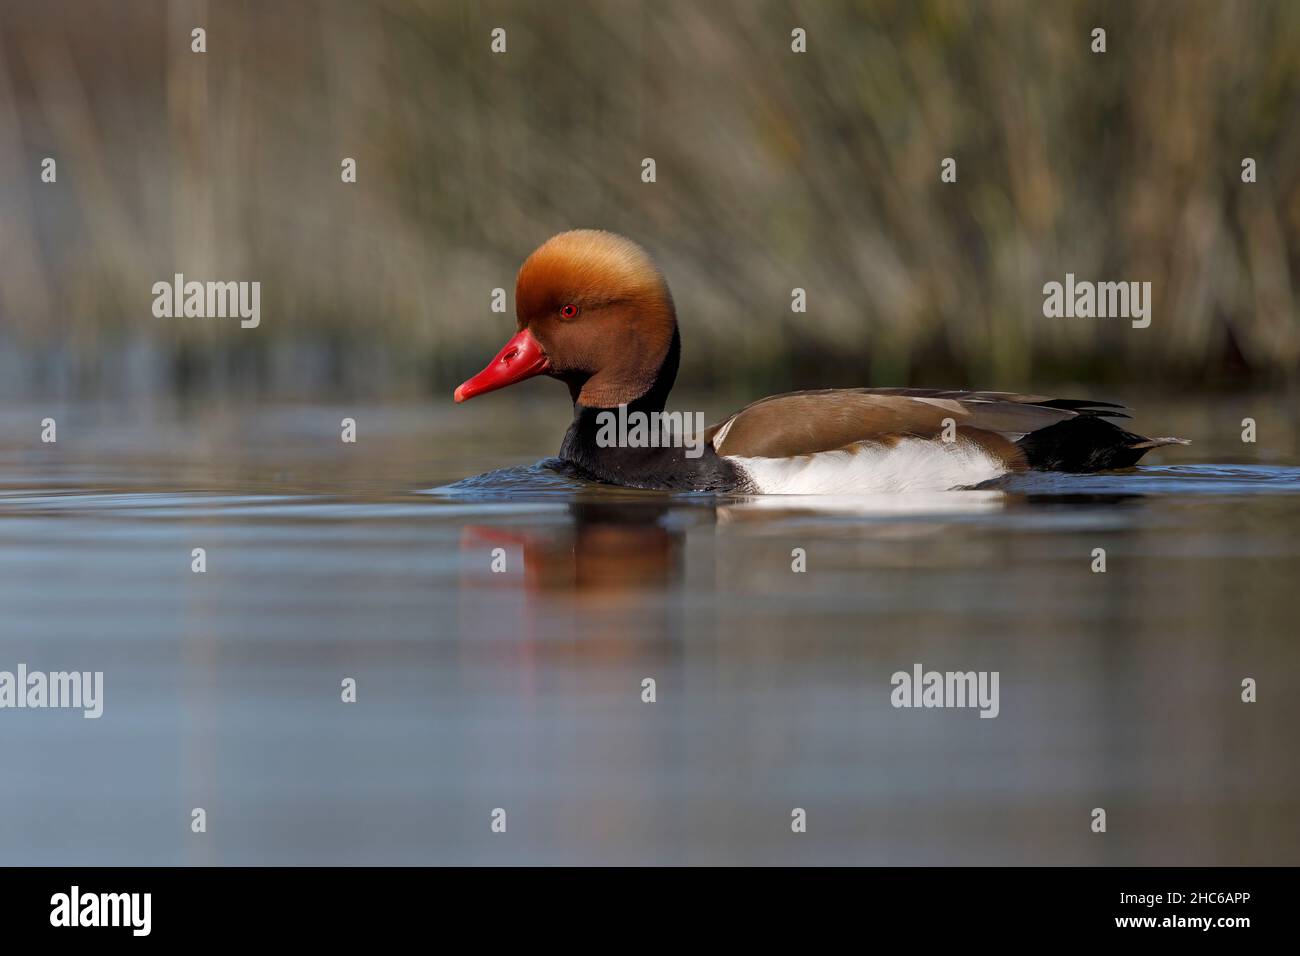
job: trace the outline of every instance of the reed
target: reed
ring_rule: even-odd
[[[1077,2],[624,2],[194,2],[36,0],[0,6],[0,340],[23,387],[49,379],[68,389],[116,389],[136,361],[150,387],[329,388],[368,391],[441,389],[463,377],[496,348],[513,321],[488,310],[493,287],[512,288],[519,260],[552,232],[583,225],[619,230],[645,243],[668,273],[686,334],[685,373],[706,384],[1019,384],[1083,378],[1169,382],[1280,381],[1300,372],[1300,5],[1286,0]],[[151,285],[180,272],[206,279],[261,281],[263,321],[257,330],[151,315]],[[1042,285],[1065,276],[1152,282],[1153,325],[1043,317]],[[207,27],[208,53],[190,53],[189,29]],[[58,160],[58,183],[39,182],[43,156]],[[508,53],[489,52],[491,28],[507,29]],[[790,52],[792,27],[808,30],[808,54]],[[357,159],[358,183],[340,183],[342,157]],[[1089,52],[1092,27],[1108,30],[1107,53]],[[808,312],[790,312],[791,288],[807,289]],[[942,158],[957,159],[958,182],[940,183]],[[658,182],[641,183],[640,161],[656,159]],[[1240,161],[1257,161],[1258,182],[1241,183]]]

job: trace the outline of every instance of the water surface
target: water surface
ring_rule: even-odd
[[[722,498],[637,492],[584,485],[549,465],[567,417],[557,402],[492,398],[466,406],[10,406],[0,413],[0,669],[103,670],[106,688],[101,720],[66,711],[0,710],[0,862],[66,864],[563,863],[1300,863],[1300,684],[1293,597],[1300,575],[1300,485],[1293,409],[1283,402],[1143,404],[1140,424],[1195,440],[1134,470],[1098,476],[1026,476],[978,490],[916,496]],[[919,662],[927,669],[999,671],[1000,714],[892,708],[890,676]],[[1242,445],[1239,421],[1257,415],[1261,442]],[[39,421],[57,418],[58,443],[39,443]],[[358,420],[358,443],[339,442],[341,418]],[[1107,809],[1108,833],[1089,832],[1092,808]],[[1258,703],[1240,702],[1244,677],[1258,680]],[[207,810],[207,833],[190,832],[192,808]],[[808,832],[791,833],[793,807],[807,810]],[[340,701],[340,681],[357,680],[357,703]],[[191,572],[192,549],[206,549],[207,573]],[[490,831],[494,808],[507,810],[507,833]],[[655,680],[657,702],[642,702],[643,679]]]

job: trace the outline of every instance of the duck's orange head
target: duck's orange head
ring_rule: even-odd
[[[518,273],[515,296],[518,332],[484,370],[457,387],[453,397],[457,403],[543,373],[567,383],[575,401],[587,407],[610,408],[637,400],[657,385],[670,387],[675,370],[676,317],[672,299],[662,274],[645,250],[629,239],[600,230],[574,230],[554,236],[529,256]]]

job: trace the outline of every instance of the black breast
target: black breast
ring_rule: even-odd
[[[621,486],[648,490],[725,492],[742,493],[749,492],[748,480],[741,470],[717,454],[711,444],[705,443],[702,448],[689,448],[678,442],[661,442],[661,447],[628,447],[600,443],[598,439],[602,426],[601,413],[617,415],[617,410],[587,408],[575,404],[575,416],[561,447],[560,456],[584,477]],[[639,411],[635,406],[629,406],[629,413]]]

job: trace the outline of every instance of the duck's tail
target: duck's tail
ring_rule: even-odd
[[[1148,438],[1130,446],[1132,449],[1141,449],[1145,450],[1168,445],[1187,445],[1191,443],[1190,440],[1173,437],[1158,437],[1156,438]]]
[[[1169,445],[1190,444],[1188,440],[1172,437],[1149,438],[1128,432],[1106,418],[1093,415],[1085,415],[1065,420],[1026,435],[1016,443],[1024,453],[1029,469],[1073,472],[1090,472],[1129,467],[1133,465],[1150,449]]]

